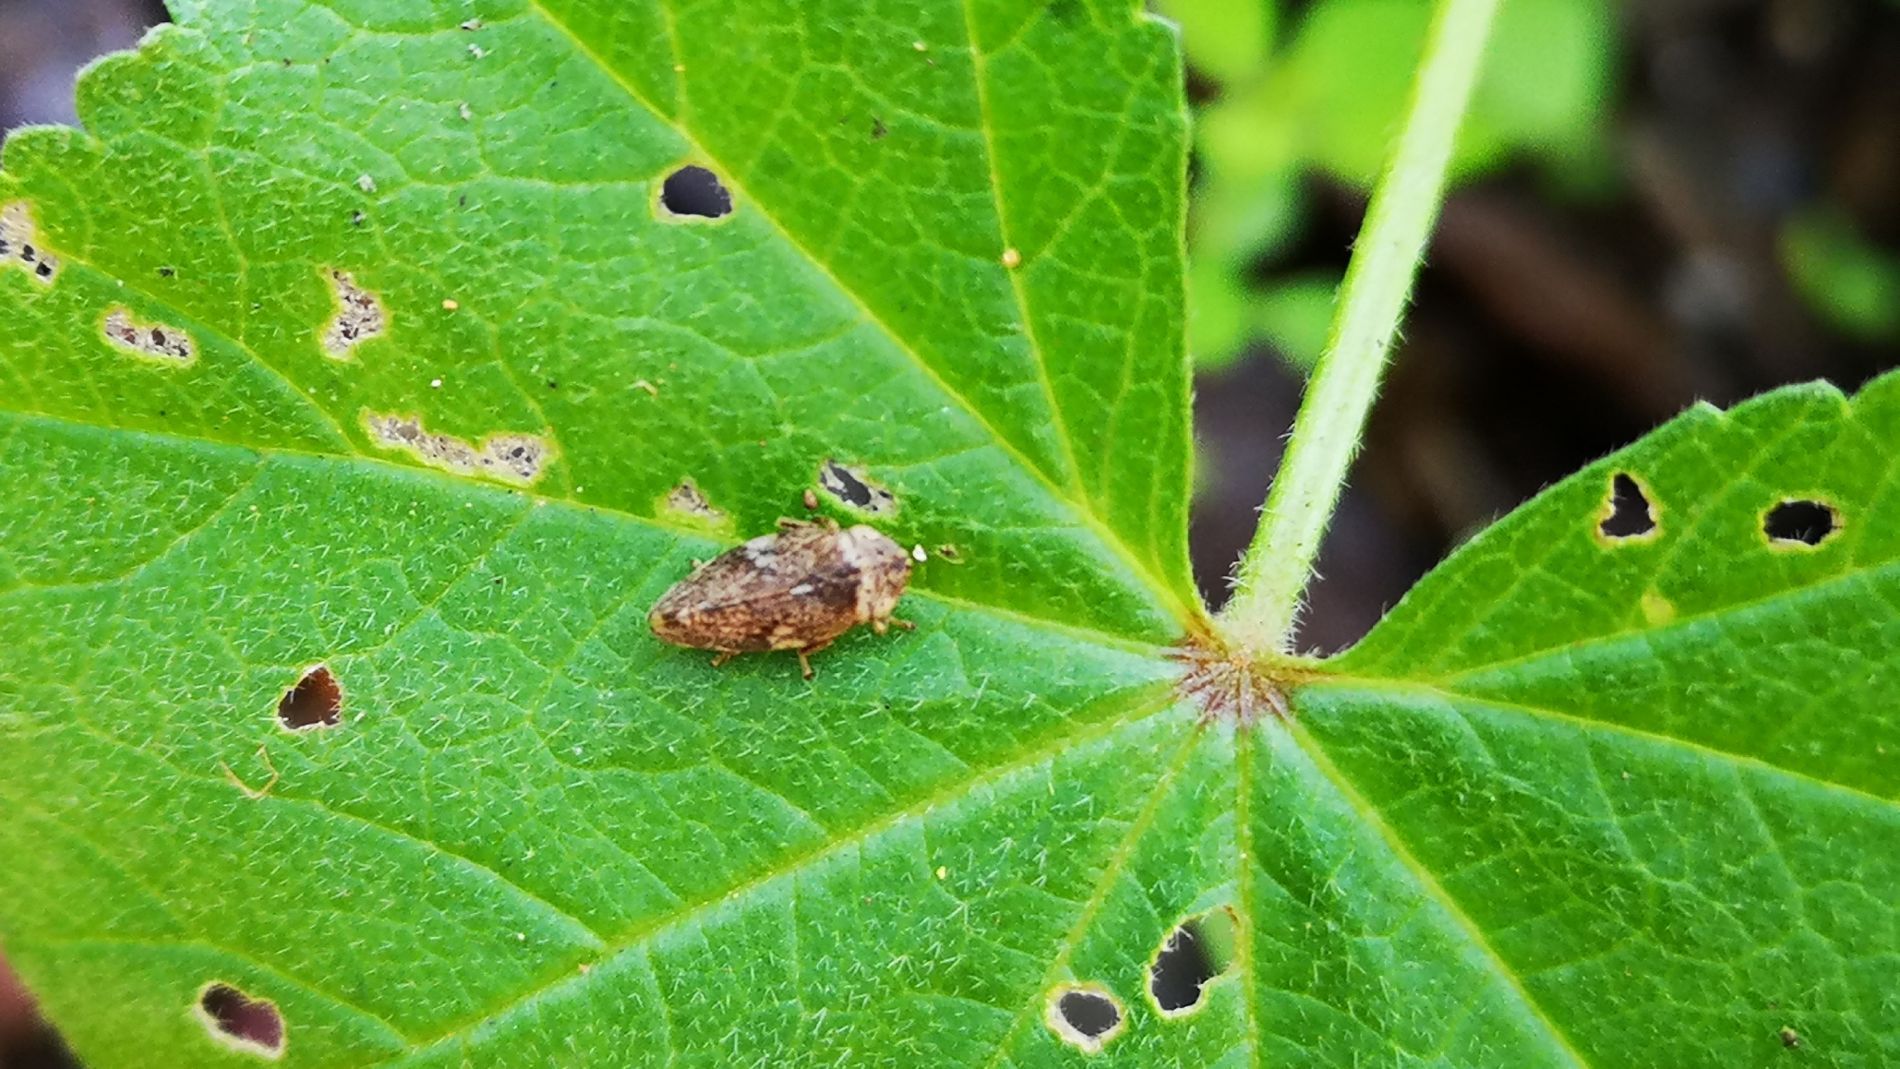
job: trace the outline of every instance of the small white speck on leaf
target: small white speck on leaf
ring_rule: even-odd
[[[431,388],[440,389],[443,384],[443,380],[440,378],[436,378],[431,380],[430,384]]]
[[[1022,264],[1022,256],[1019,250],[1012,247],[1005,249],[1001,257],[1001,263],[1010,270],[1018,267]]]
[[[458,106],[458,111],[461,118],[465,121],[471,121],[473,117],[473,113],[469,104],[465,102],[461,102]]]
[[[636,381],[632,384],[634,388],[647,392],[650,396],[657,397],[659,394],[658,388],[647,380],[641,379]]]
[[[441,305],[444,310],[453,312],[459,309],[459,302],[451,298],[442,300]]]
[[[921,543],[913,546],[911,553],[912,558],[919,563],[926,562],[928,558],[926,551]]]
[[[356,180],[356,184],[360,190],[366,193],[374,192],[377,187],[373,178],[369,174],[365,173],[360,175]]]
[[[479,60],[483,58],[489,53],[480,46],[475,44],[468,45],[468,51],[473,58]]]

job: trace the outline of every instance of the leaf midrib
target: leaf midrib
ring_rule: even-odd
[[[465,478],[433,469],[359,453],[326,453],[280,446],[260,446],[204,434],[106,426],[47,413],[0,409],[0,421],[60,426],[103,435],[144,438],[242,453],[253,459],[290,458],[334,464],[341,468],[365,468],[403,477],[440,482],[466,492],[514,498],[530,505],[591,513],[713,547],[724,544],[701,529],[627,511],[618,507],[542,495],[523,487]],[[905,596],[933,601],[948,607],[1011,622],[1119,652],[1165,660],[1170,655],[1170,647],[1131,636],[1118,635],[1079,624],[959,597],[914,586]],[[181,534],[138,565],[119,575],[62,583],[18,582],[0,590],[0,595],[19,588],[40,591],[84,589],[124,579],[157,560],[207,524],[203,523]]]
[[[1288,719],[1285,729],[1298,748],[1356,814],[1385,844],[1389,854],[1407,874],[1415,886],[1443,912],[1464,942],[1484,959],[1486,970],[1509,990],[1526,1020],[1548,1042],[1552,1052],[1579,1069],[1588,1069],[1589,1065],[1564,1031],[1525,986],[1522,979],[1486,937],[1483,930],[1413,852],[1380,811],[1333,761],[1322,745],[1296,719]],[[1262,730],[1281,730],[1278,724],[1265,724]]]
[[[651,117],[686,143],[694,154],[712,164],[737,200],[751,205],[760,219],[822,277],[923,374],[940,393],[969,416],[1006,456],[1043,488],[1052,501],[1071,514],[1138,578],[1147,593],[1185,629],[1201,616],[1151,570],[1112,527],[1103,521],[1089,504],[1066,491],[1042,467],[1024,454],[973,402],[951,386],[928,360],[833,271],[830,265],[805,246],[739,178],[737,172],[715,156],[683,122],[674,120],[648,100],[640,88],[585,43],[569,26],[548,9],[543,0],[528,0],[528,8]],[[1044,389],[1050,389],[1040,348],[1036,345],[1025,313],[1023,323]],[[672,5],[662,0],[660,7],[673,29]],[[1000,226],[1000,190],[995,184],[992,162],[992,193],[998,200]],[[1051,411],[1060,429],[1060,411],[1051,398]],[[1066,448],[1072,449],[1065,431],[1060,436]],[[978,53],[974,39],[969,44],[973,56]],[[1019,295],[1019,311],[1026,312]],[[983,131],[988,145],[988,124]]]
[[[1004,274],[1009,281],[1023,331],[1036,368],[1038,381],[1051,416],[1073,492],[1092,510],[1093,505],[1082,479],[1081,469],[1061,406],[1048,373],[1047,360],[1032,316],[1022,277],[1029,264],[1025,261],[1015,267],[1005,266]],[[999,257],[1015,250],[1020,253],[1012,238],[997,158],[988,88],[987,57],[979,45],[972,0],[959,0],[972,67],[973,83],[999,236],[1004,248],[998,251]],[[660,0],[662,7],[671,10],[671,0]]]
[[[1362,668],[1356,667],[1350,650],[1319,664],[1334,663],[1349,670],[1326,679],[1371,682],[1412,683],[1455,690],[1461,685],[1481,684],[1518,669],[1538,667],[1547,662],[1629,642],[1651,643],[1681,639],[1692,626],[1728,617],[1739,617],[1758,609],[1783,610],[1782,602],[1798,603],[1807,598],[1824,599],[1835,595],[1835,588],[1859,580],[1872,580],[1900,576],[1900,557],[1872,564],[1851,566],[1824,579],[1716,607],[1706,611],[1675,618],[1665,624],[1647,628],[1636,627],[1585,636],[1500,659],[1461,666],[1452,671],[1418,676],[1382,673],[1376,663]]]
[[[689,927],[719,906],[746,899],[777,882],[805,871],[837,855],[875,840],[884,833],[970,795],[981,788],[1040,767],[1072,751],[1100,743],[1177,708],[1172,691],[1166,690],[1133,703],[1130,709],[1077,730],[1057,734],[1045,743],[1004,762],[988,765],[975,775],[958,779],[920,799],[769,868],[722,892],[689,902],[606,944],[604,951],[590,963],[596,969],[643,950],[667,932]],[[589,972],[563,976],[516,993],[502,1004],[484,1009],[410,1045],[410,1049],[364,1068],[377,1069],[424,1056],[459,1037],[530,1009],[542,999],[589,983]]]
[[[1370,695],[1387,694],[1396,697],[1433,699],[1453,709],[1463,706],[1486,708],[1558,723],[1581,730],[1605,733],[1688,752],[1705,761],[1721,762],[1737,768],[1748,768],[1778,776],[1817,790],[1839,793],[1861,803],[1870,803],[1884,813],[1900,809],[1900,799],[1884,798],[1865,789],[1827,779],[1760,758],[1677,736],[1650,731],[1618,722],[1596,719],[1533,703],[1468,692],[1430,682],[1344,675],[1326,677],[1312,685]]]

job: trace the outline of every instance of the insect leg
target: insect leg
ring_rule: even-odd
[[[809,662],[809,655],[820,651],[828,647],[836,639],[828,639],[807,647],[797,649],[796,652],[801,665],[803,678],[809,680],[813,678],[815,673]]]

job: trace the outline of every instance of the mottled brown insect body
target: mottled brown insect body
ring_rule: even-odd
[[[719,651],[715,665],[740,652],[796,649],[806,678],[812,674],[807,655],[824,647],[855,625],[868,623],[881,634],[891,625],[910,627],[891,616],[908,583],[911,560],[901,547],[871,527],[859,525],[844,531],[828,519],[815,522],[782,521],[780,532],[757,537],[703,565],[668,590],[649,612],[649,625],[660,639],[679,646]]]

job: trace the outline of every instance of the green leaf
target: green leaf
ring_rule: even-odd
[[[1900,878],[1900,681],[1892,672],[1900,578],[1892,443],[1900,439],[1900,377],[1887,376],[1850,402],[1829,387],[1800,387],[1769,394],[1725,414],[1704,405],[1562,483],[1481,535],[1429,576],[1355,649],[1333,664],[1343,677],[1302,691],[1298,725],[1311,780],[1331,789],[1388,846],[1386,872],[1419,894],[1425,930],[1448,941],[1509,1017],[1509,1032],[1539,1041],[1548,1055],[1511,1064],[1666,1065],[1775,1065],[1787,1057],[1784,1028],[1825,1065],[1877,1065],[1900,1057],[1892,968],[1900,959],[1900,907],[1890,890]],[[1625,521],[1602,533],[1621,476]],[[1350,951],[1371,971],[1376,945]]]
[[[34,128],[8,140],[0,190],[0,846],[0,943],[89,1066],[256,1065],[204,1006],[219,985],[276,1008],[285,1066],[1010,1065],[1767,1065],[1796,1053],[1837,1065],[1895,1060],[1896,848],[1888,642],[1897,378],[1847,405],[1827,391],[1786,392],[1727,415],[1701,410],[1542,496],[1435,572],[1358,650],[1330,663],[1250,667],[1211,654],[1217,678],[1299,686],[1293,720],[1238,724],[1184,699],[1179,638],[1204,628],[1183,556],[1188,434],[1182,306],[1180,67],[1169,35],[1126,2],[615,5],[478,5],[207,3],[82,80],[83,132]],[[793,513],[830,459],[892,495],[868,515],[826,492],[828,515],[871,522],[927,552],[901,610],[915,632],[843,638],[806,685],[786,656],[748,657],[722,668],[651,637],[644,612],[692,563]],[[1185,922],[1211,958],[1192,1007],[1163,1011],[1148,974]],[[1654,538],[1607,545],[1593,537],[1614,472],[1628,470],[1659,511]],[[1760,542],[1762,516],[1785,496],[1825,500],[1841,528],[1813,549]],[[689,162],[721,180],[733,210],[717,220],[670,216],[661,190]],[[1064,992],[1101,992],[1122,1016],[1095,1055],[1058,1027]],[[338,686],[335,725],[286,728],[286,695],[320,695],[314,665]]]
[[[553,455],[534,488],[551,497],[644,515],[685,477],[747,531],[793,509],[827,457],[862,467],[898,498],[888,526],[901,540],[957,545],[965,565],[930,580],[942,592],[1164,641],[1192,614],[1182,521],[1187,448],[1174,223],[1180,196],[1179,64],[1160,25],[1134,25],[1123,4],[1040,17],[1005,6],[892,19],[785,11],[790,33],[757,7],[651,21],[576,2],[426,13],[370,3],[325,8],[287,2],[241,13],[190,4],[139,53],[104,60],[79,91],[88,133],[31,129],[9,139],[0,203],[20,203],[68,265],[59,286],[4,326],[24,409],[85,422],[241,443],[414,460],[376,443],[368,425],[376,415],[419,415],[424,429],[475,444],[492,433],[537,435]],[[102,341],[99,320],[116,305],[198,338],[198,359],[163,376]],[[660,179],[694,160],[718,173],[738,207],[719,222],[668,219],[658,201]],[[332,360],[320,342],[334,309],[333,270],[380,300],[389,328]],[[54,362],[91,388],[29,386]],[[1133,453],[1108,444],[1132,434],[1153,446]]]

